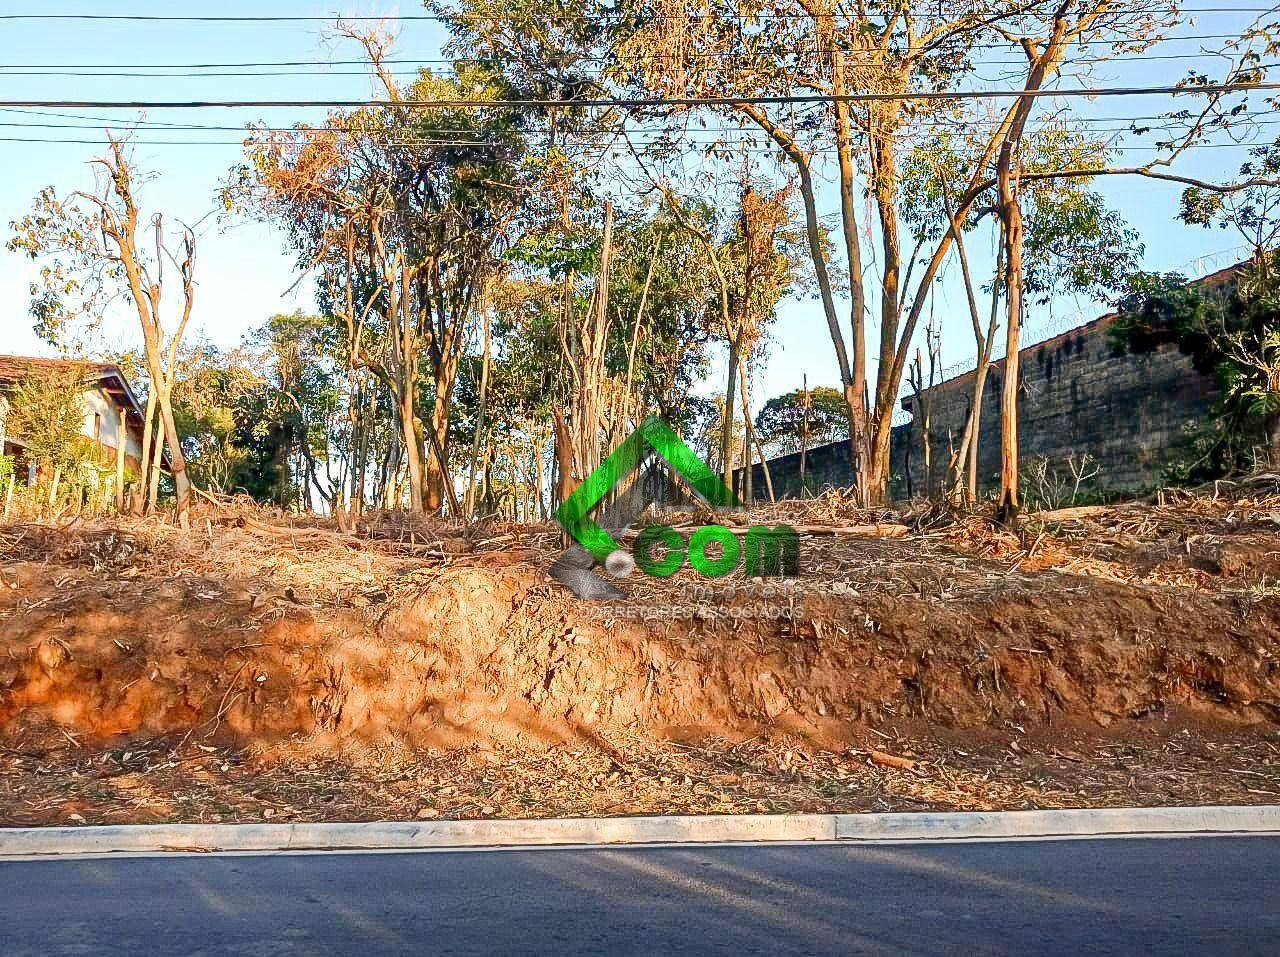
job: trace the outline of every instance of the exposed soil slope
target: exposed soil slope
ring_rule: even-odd
[[[825,742],[856,739],[865,727],[912,718],[946,726],[1108,724],[1168,710],[1244,726],[1280,723],[1280,599],[1255,572],[1280,545],[1274,524],[1236,525],[1199,534],[1229,539],[1216,569],[1170,561],[1178,552],[1153,515],[1145,540],[1113,542],[1106,556],[1084,552],[1068,526],[1044,526],[1007,539],[971,526],[923,527],[898,539],[809,531],[802,578],[783,589],[739,579],[721,580],[714,595],[687,570],[669,581],[631,580],[626,606],[583,604],[544,574],[555,551],[555,533],[544,529],[418,527],[409,534],[374,525],[350,534],[229,516],[190,540],[159,524],[0,528],[0,735],[33,744],[66,736],[87,743],[175,734],[206,742],[272,747],[302,739],[315,748],[553,744],[625,731],[654,736],[741,738],[776,728]]]

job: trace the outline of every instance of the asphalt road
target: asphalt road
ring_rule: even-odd
[[[1280,838],[1251,837],[929,845],[698,847],[397,854],[226,856],[0,863],[0,954],[161,954],[408,953],[697,954],[1278,953],[1280,942]]]

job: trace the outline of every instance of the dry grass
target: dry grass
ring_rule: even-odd
[[[175,754],[172,740],[152,740],[95,752],[72,748],[35,755],[0,749],[0,823],[7,826],[140,822],[215,822],[512,818],[643,814],[796,813],[1275,803],[1280,797],[1280,736],[1168,727],[1120,735],[1075,731],[1027,737],[1014,729],[977,736],[890,734],[866,746],[833,753],[784,735],[735,743],[712,739],[693,744],[614,736],[591,748],[566,745],[535,753],[489,748],[423,751],[410,759],[368,752],[357,759],[283,753],[267,761],[244,752],[199,745]],[[877,763],[869,755],[888,747],[894,756],[912,756],[910,770]]]
[[[1280,797],[1280,739],[1273,728],[1228,731],[1166,716],[1114,731],[1006,727],[947,732],[915,722],[867,727],[862,747],[832,752],[779,732],[736,743],[712,738],[691,743],[602,734],[595,746],[565,745],[528,753],[492,746],[443,751],[316,754],[287,744],[271,753],[213,746],[206,737],[138,739],[114,747],[26,749],[15,741],[0,751],[0,820],[7,825],[141,821],[332,820],[550,816],[598,814],[970,809],[1152,804],[1269,803]],[[1248,487],[1207,494],[1168,494],[1155,503],[1118,505],[1074,515],[1029,515],[1016,533],[996,528],[983,514],[955,515],[925,506],[864,510],[840,492],[753,510],[733,523],[785,522],[805,528],[802,576],[789,586],[795,595],[904,596],[936,603],[1018,592],[1088,594],[1100,579],[1140,588],[1233,596],[1246,603],[1272,591],[1280,564],[1280,493]],[[39,567],[57,587],[54,605],[71,609],[85,596],[120,587],[174,587],[191,594],[244,590],[254,609],[271,604],[365,609],[370,616],[459,565],[547,567],[561,547],[557,528],[495,522],[467,525],[397,513],[376,513],[344,522],[270,511],[235,502],[198,509],[192,531],[185,533],[164,519],[89,518],[0,526],[0,585],[18,565]],[[687,570],[665,582],[635,576],[626,583],[632,603],[669,603],[698,579]],[[875,762],[873,749],[909,760],[902,768]],[[549,584],[543,600],[573,603]],[[690,512],[663,519],[696,523],[707,517]],[[30,613],[20,600],[5,617]],[[900,538],[880,533],[905,527]]]

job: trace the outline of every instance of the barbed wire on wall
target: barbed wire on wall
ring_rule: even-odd
[[[1022,336],[1024,342],[1023,349],[1032,348],[1057,336],[1089,324],[1107,313],[1081,309],[1058,316],[1052,316],[1032,326],[1024,326]],[[1248,245],[1241,245],[1202,255],[1187,261],[1175,271],[1182,272],[1191,280],[1197,280],[1241,261],[1250,251]],[[941,368],[936,386],[975,370],[978,356],[972,356]],[[911,413],[899,407],[893,415],[893,425],[903,425],[912,421]],[[909,383],[903,383],[899,393],[899,401],[912,396],[915,392]]]

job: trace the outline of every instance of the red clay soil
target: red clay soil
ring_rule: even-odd
[[[1043,570],[1030,574],[924,540],[826,540],[798,589],[762,599],[762,585],[737,580],[749,593],[720,604],[696,594],[695,619],[675,622],[627,617],[688,601],[687,581],[633,583],[631,609],[590,605],[571,598],[545,575],[548,535],[518,549],[520,531],[496,536],[487,551],[473,538],[413,560],[370,560],[349,543],[351,566],[365,565],[351,587],[282,585],[287,565],[236,560],[252,530],[208,527],[207,542],[178,540],[176,532],[96,526],[60,531],[28,527],[0,530],[11,544],[0,579],[0,739],[28,744],[66,739],[88,746],[174,734],[210,744],[269,749],[289,743],[332,753],[351,747],[545,746],[619,733],[688,740],[709,736],[740,740],[763,731],[786,731],[825,744],[862,739],[864,728],[911,719],[940,727],[1106,725],[1173,710],[1193,718],[1268,729],[1280,722],[1280,599],[1264,588],[1174,588]],[[305,529],[291,544],[252,552],[289,551],[292,569],[308,558]],[[794,613],[790,619],[728,616],[781,604]]]

